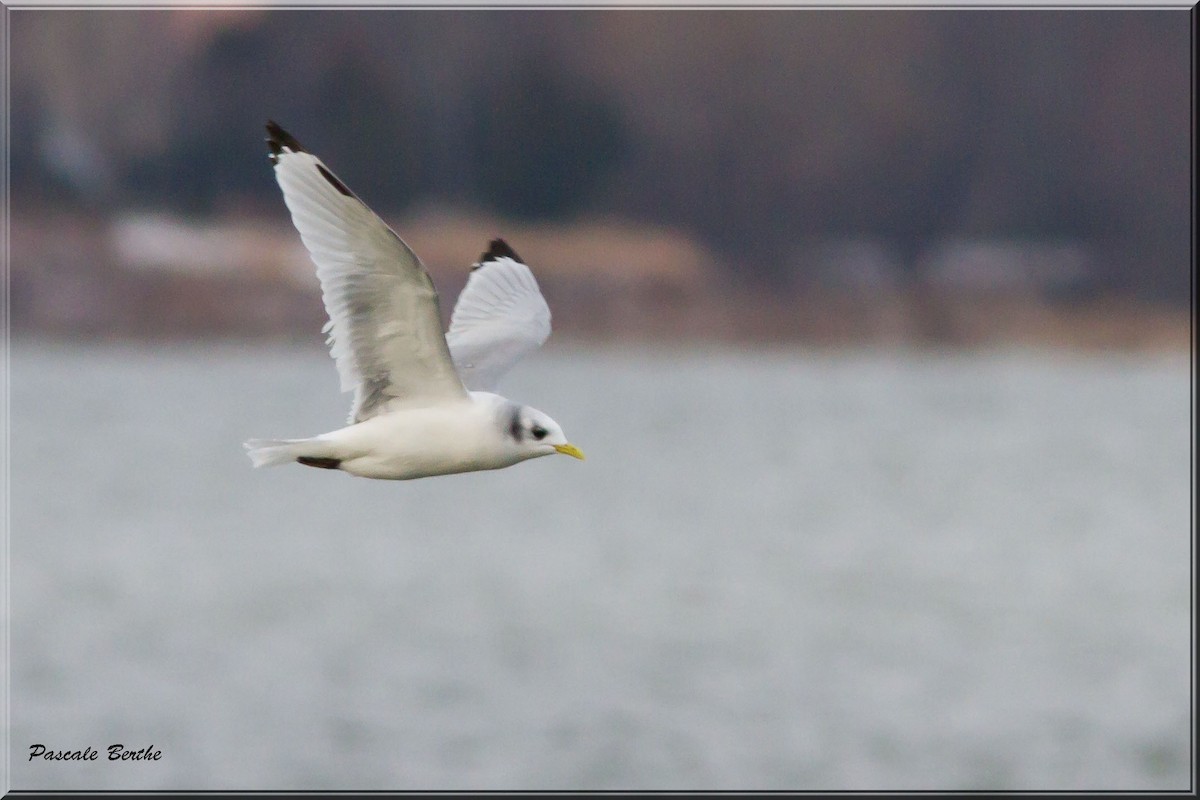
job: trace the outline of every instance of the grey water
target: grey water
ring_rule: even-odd
[[[16,789],[1065,789],[1187,789],[1191,784],[1191,621],[1190,362],[1186,354],[1158,356],[1019,351],[959,353],[721,349],[636,350],[554,343],[519,366],[501,390],[552,415],[589,458],[547,457],[499,471],[404,482],[371,481],[295,466],[253,471],[240,446],[244,438],[304,436],[341,427],[349,402],[324,351],[280,345],[76,346],[17,340],[11,368],[11,785]],[[55,751],[97,750],[96,762],[28,760],[33,743]],[[113,743],[160,751],[157,761],[107,761]]]

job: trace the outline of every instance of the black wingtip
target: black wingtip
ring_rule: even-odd
[[[282,154],[285,148],[293,152],[305,152],[303,146],[290,134],[272,120],[268,120],[265,127],[269,135],[266,140],[268,144],[272,161],[276,161],[278,156]]]
[[[321,164],[317,163],[317,168],[320,174],[341,194],[348,197],[354,197],[353,193],[335,176]]]
[[[341,459],[326,457],[299,456],[296,461],[301,464],[307,466],[325,469],[336,469],[340,467]]]
[[[497,238],[490,241],[488,249],[480,256],[479,265],[489,261],[493,261],[503,257],[509,258],[520,263],[524,263],[520,256],[502,239]]]

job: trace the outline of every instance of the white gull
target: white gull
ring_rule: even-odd
[[[550,335],[550,311],[529,268],[502,239],[493,240],[474,266],[452,314],[450,329],[443,336],[437,294],[429,275],[414,252],[316,157],[273,121],[267,124],[268,140],[276,177],[293,221],[315,264],[329,321],[325,328],[344,391],[355,391],[348,426],[307,439],[251,440],[244,444],[255,467],[292,463],[343,471],[361,477],[399,480],[506,467],[531,458],[559,453],[583,459],[582,451],[568,442],[559,425],[545,413],[494,394],[496,381],[526,354],[541,345]]]

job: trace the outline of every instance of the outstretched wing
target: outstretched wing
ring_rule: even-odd
[[[467,396],[456,372],[442,330],[437,294],[429,274],[408,246],[312,154],[306,152],[296,139],[271,121],[266,126],[275,173],[293,221],[316,266],[329,322],[325,328],[344,391],[356,392],[349,420],[356,423],[375,415],[387,407],[429,405]]]
[[[470,390],[493,391],[499,378],[525,355],[545,342],[551,331],[551,314],[531,271],[502,239],[493,240],[473,269],[453,311],[450,327],[446,337],[453,360],[464,385]]]

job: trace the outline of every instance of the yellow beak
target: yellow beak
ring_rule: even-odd
[[[584,455],[580,449],[571,444],[565,444],[563,445],[554,445],[554,449],[559,453],[571,456],[584,461]]]

